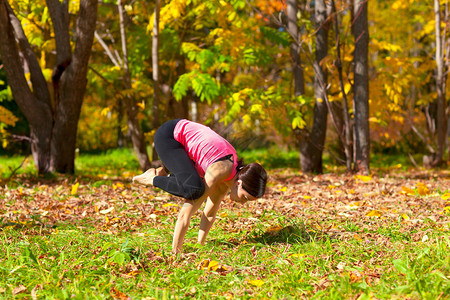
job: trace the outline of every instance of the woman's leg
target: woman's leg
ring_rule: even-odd
[[[183,146],[183,145],[176,141],[173,135],[174,129],[179,120],[173,120],[165,123],[159,128],[155,134],[155,148],[163,164],[171,173],[169,176],[156,176],[153,180],[153,185],[162,189],[174,195],[182,197],[189,200],[194,200],[203,195],[205,188],[203,180],[199,175],[194,165]]]

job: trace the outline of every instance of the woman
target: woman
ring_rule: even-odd
[[[234,201],[241,203],[254,200],[264,195],[267,178],[267,174],[262,166],[256,163],[245,165],[237,159],[237,154],[231,144],[208,127],[185,119],[176,119],[165,123],[155,133],[155,148],[163,164],[169,171],[170,175],[165,172],[164,168],[150,169],[143,174],[133,178],[133,182],[145,185],[153,185],[171,194],[185,198],[185,202],[180,211],[175,227],[172,252],[177,253],[181,251],[183,240],[188,229],[191,217],[206,199],[206,205],[202,214],[198,238],[199,243],[204,244],[207,235],[214,221],[222,200],[231,189],[230,198]]]

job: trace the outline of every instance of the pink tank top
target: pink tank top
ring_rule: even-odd
[[[208,127],[204,125],[183,119],[176,124],[174,131],[174,138],[184,146],[189,156],[193,161],[198,172],[201,177],[204,177],[207,168],[213,163],[219,159],[231,154],[233,157],[233,171],[229,178],[225,181],[231,180],[235,175],[237,171],[236,168],[238,163],[236,149],[225,139]]]

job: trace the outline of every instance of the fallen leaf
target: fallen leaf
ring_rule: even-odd
[[[401,213],[402,218],[407,221],[410,220],[409,216],[403,213],[402,215]]]
[[[24,292],[28,290],[27,289],[25,286],[21,285],[19,285],[19,286],[13,289],[12,292],[13,295],[16,295]]]
[[[415,194],[415,191],[407,187],[403,186],[402,187],[402,191],[404,194],[413,195]]]
[[[356,175],[355,178],[363,182],[368,182],[372,180],[372,176],[358,175]]]
[[[112,205],[110,208],[99,211],[100,214],[107,214],[113,211],[114,209],[114,208]]]
[[[78,182],[76,183],[73,185],[72,184],[71,195],[75,195],[77,194],[78,186],[79,188],[79,184]]]
[[[264,281],[258,279],[256,280],[249,280],[248,282],[249,284],[254,286],[261,287],[263,284],[264,286]]]
[[[283,229],[284,228],[280,225],[274,225],[270,226],[269,228],[267,228],[265,232],[268,233],[274,233],[279,231]]]
[[[450,198],[450,193],[446,193],[441,196],[442,200],[449,200]]]
[[[366,212],[366,216],[371,217],[378,217],[382,216],[382,212],[378,210],[373,210],[371,211],[367,213]]]
[[[112,287],[110,291],[110,295],[113,299],[126,300],[128,299],[128,296],[124,293],[119,290],[115,287]]]
[[[430,193],[429,189],[422,183],[418,183],[417,186],[417,193],[418,191],[419,195],[424,196],[431,194]]]

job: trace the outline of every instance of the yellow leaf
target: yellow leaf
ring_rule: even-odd
[[[259,280],[249,280],[248,283],[254,286],[260,287],[260,286],[264,285],[264,281],[257,279]]]
[[[267,228],[265,232],[267,233],[276,232],[281,230],[284,228],[280,225],[272,225],[274,226],[269,226],[271,227]]]
[[[77,194],[78,186],[79,188],[79,184],[78,182],[76,183],[72,186],[71,193],[71,195],[75,195]]]
[[[353,237],[357,240],[361,241],[362,239],[358,234],[354,234]]]
[[[285,192],[287,191],[287,187],[282,187],[278,189],[280,190],[278,191]]]
[[[220,217],[224,218],[228,217],[228,213],[226,212],[222,212],[221,214],[220,212]]]
[[[210,260],[208,259],[206,259],[202,261],[197,264],[197,268],[198,270],[202,270],[206,268],[207,270]]]
[[[312,197],[310,196],[303,196],[304,199],[312,199]]]
[[[410,217],[407,215],[403,213],[402,215],[401,213],[402,218],[407,221],[410,220]]]
[[[356,175],[355,178],[363,182],[368,182],[372,180],[372,176],[358,175]]]
[[[371,217],[378,217],[382,216],[382,212],[378,210],[373,210],[369,212],[366,215],[366,216]]]
[[[417,184],[417,192],[420,194],[418,195],[425,196],[430,194],[430,193],[429,189],[423,184],[419,183],[421,184]]]
[[[207,268],[208,271],[213,271],[217,270],[217,269],[219,265],[220,264],[216,261],[210,261]]]
[[[178,205],[173,203],[167,203],[163,205],[163,208],[170,207],[178,207]]]
[[[410,195],[414,195],[415,193],[415,191],[407,187],[403,186],[402,187],[402,193]]]
[[[450,193],[446,193],[441,196],[441,197],[443,200],[447,200],[450,199]]]
[[[103,109],[102,110],[100,114],[102,114],[100,115],[106,117],[110,112],[111,111],[109,107],[107,107]]]

